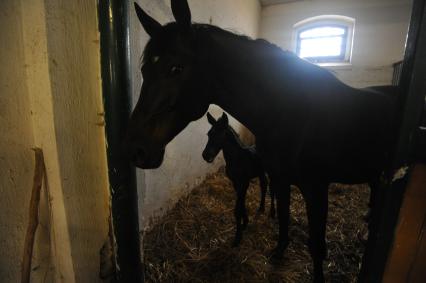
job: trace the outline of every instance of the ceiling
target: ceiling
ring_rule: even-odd
[[[300,1],[304,1],[302,0],[260,0],[262,6],[267,6],[269,5],[280,4],[293,2]]]

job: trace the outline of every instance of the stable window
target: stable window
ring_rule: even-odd
[[[314,63],[349,63],[352,51],[352,42],[354,26],[354,20],[343,16],[319,16],[321,17],[310,18],[295,25],[296,40],[295,49],[298,56]]]

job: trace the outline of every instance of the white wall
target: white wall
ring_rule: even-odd
[[[23,40],[21,33],[22,24],[19,6],[15,1],[7,1],[9,5],[4,2],[0,3],[0,27],[9,27],[1,29],[0,54],[0,108],[0,127],[1,131],[0,142],[0,205],[1,209],[0,220],[0,245],[2,252],[0,259],[0,279],[5,282],[18,282],[25,234],[25,226],[27,222],[28,206],[30,195],[30,189],[32,185],[33,155],[30,149],[33,145],[33,132],[31,124],[30,105],[27,86],[22,83],[25,79]]]
[[[42,189],[40,224],[37,229],[31,277],[31,282],[99,282],[99,251],[108,235],[109,221],[109,191],[107,173],[106,153],[100,74],[100,49],[97,16],[97,1],[30,0],[0,1],[0,128],[2,132],[0,137],[0,247],[2,254],[0,258],[0,282],[19,282],[24,239],[28,222],[28,212],[34,166],[32,147],[41,147],[44,153],[48,185]]]
[[[205,118],[191,124],[168,145],[164,162],[160,168],[155,170],[138,170],[138,185],[140,220],[140,227],[145,228],[149,223],[150,217],[162,215],[180,197],[188,191],[210,172],[216,170],[221,163],[220,159],[212,165],[205,162],[200,155],[207,141],[207,133],[209,126]],[[191,9],[193,22],[210,23],[231,31],[253,37],[257,37],[260,16],[260,6],[257,0],[190,0],[189,4]],[[142,80],[140,72],[140,58],[148,37],[142,29],[131,6],[131,48],[134,102],[138,99]],[[163,24],[173,20],[169,0],[138,0],[139,5],[157,20]],[[211,107],[211,112],[217,117],[223,113],[216,107]],[[234,126],[238,127],[235,121]]]
[[[356,87],[362,87],[372,85],[390,84],[392,76],[392,64],[402,59],[403,55],[411,8],[411,0],[310,0],[264,7],[261,14],[260,37],[264,38],[287,50],[292,50],[293,26],[300,21],[312,17],[322,15],[341,15],[356,18],[352,60],[352,66],[335,68],[336,76],[347,83]]]

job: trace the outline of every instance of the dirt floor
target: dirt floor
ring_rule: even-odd
[[[265,214],[256,217],[256,211],[259,205],[260,190],[257,182],[251,182],[246,202],[250,222],[244,233],[242,242],[239,248],[231,248],[234,235],[234,222],[233,211],[235,196],[230,182],[221,171],[210,176],[188,196],[180,200],[170,212],[158,221],[144,237],[144,252],[145,274],[147,282],[299,282],[312,282],[312,266],[307,246],[308,228],[304,202],[297,188],[293,188],[291,199],[290,242],[282,262],[271,264],[268,257],[276,242],[278,230],[278,223],[268,217],[270,200],[268,195]],[[361,263],[364,246],[360,240],[367,230],[363,217],[367,211],[369,190],[367,185],[351,186],[332,184],[329,190],[329,214],[327,232],[329,255],[324,265],[327,282],[356,282]]]

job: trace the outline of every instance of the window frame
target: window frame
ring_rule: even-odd
[[[303,59],[315,64],[331,66],[344,64],[347,65],[351,63],[351,60],[353,48],[353,42],[355,27],[355,19],[349,17],[337,15],[323,15],[306,19],[295,24],[293,29],[294,33],[294,44],[293,44],[296,55]],[[336,27],[345,29],[345,34],[341,36],[343,40],[341,54],[337,56],[327,56],[305,57],[304,58],[300,57],[301,42],[303,39],[299,36],[305,31],[322,27]]]
[[[299,29],[297,32],[296,53],[300,58],[301,42],[305,39],[316,39],[321,37],[316,37],[302,38],[300,37],[303,32],[307,31],[312,29],[325,27],[340,28],[344,30],[344,34],[341,36],[325,36],[322,38],[328,38],[337,37],[342,38],[342,42],[340,55],[336,56],[325,56],[305,57],[302,58],[311,62],[316,63],[327,63],[340,62],[344,62],[346,57],[348,40],[348,28],[346,25],[336,24],[319,24]]]

